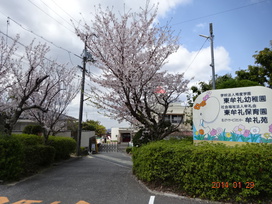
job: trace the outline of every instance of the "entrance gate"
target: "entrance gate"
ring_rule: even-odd
[[[118,152],[118,146],[117,142],[115,143],[102,143],[99,145],[98,152]]]

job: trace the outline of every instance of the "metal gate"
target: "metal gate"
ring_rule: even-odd
[[[115,143],[103,143],[99,145],[98,151],[101,152],[117,152],[118,150],[118,146],[117,142]]]

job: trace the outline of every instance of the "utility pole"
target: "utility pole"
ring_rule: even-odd
[[[213,26],[211,22],[209,25],[210,32],[210,36],[200,35],[200,36],[205,38],[210,39],[211,45],[211,62],[210,66],[212,67],[212,77],[213,89],[216,89],[215,82],[215,69],[214,56],[213,41],[214,37],[213,32]]]
[[[82,69],[82,73],[81,90],[80,101],[79,118],[78,128],[77,141],[77,149],[76,147],[77,156],[80,156],[81,137],[82,133],[82,123],[83,109],[84,95],[85,77],[86,69],[86,65],[87,61],[95,62],[94,61],[94,59],[93,59],[91,54],[87,52],[87,37],[84,43],[83,60],[83,67],[79,66],[78,67]]]

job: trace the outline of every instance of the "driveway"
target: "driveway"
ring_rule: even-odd
[[[172,196],[166,196],[149,191],[146,187],[139,183],[132,174],[132,162],[130,157],[123,153],[117,152],[115,153],[102,153],[80,158],[74,158],[52,167],[40,173],[25,180],[9,185],[0,185],[0,204],[8,203],[19,204],[30,204],[34,203],[55,204],[136,204],[188,204],[207,203],[207,201],[195,200]]]

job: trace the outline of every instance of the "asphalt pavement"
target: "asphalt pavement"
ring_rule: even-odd
[[[50,168],[38,174],[19,182],[6,185],[0,185],[0,204],[30,204],[34,203],[53,204],[139,204],[189,204],[212,203],[205,201],[197,200],[181,197],[174,195],[151,191],[142,184],[138,182],[136,178],[132,175],[132,162],[130,156],[119,152],[114,153],[104,153],[96,154],[80,158],[73,158]]]

